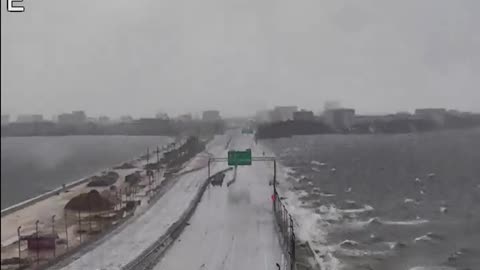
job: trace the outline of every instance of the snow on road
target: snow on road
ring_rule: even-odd
[[[281,263],[282,253],[275,227],[271,201],[272,187],[267,184],[272,176],[271,168],[264,162],[255,162],[250,166],[239,166],[237,173],[237,180],[227,188],[226,182],[231,179],[226,179],[221,187],[209,186],[187,227],[173,245],[166,253],[155,269],[160,270],[193,269],[217,270],[276,269],[275,263]],[[231,148],[237,150],[251,148],[255,156],[259,156],[251,135],[237,135],[232,139]]]
[[[82,255],[68,265],[63,267],[64,270],[92,269],[113,270],[121,269],[125,265],[134,259],[159,238],[168,228],[173,223],[178,219],[194,197],[196,192],[207,177],[207,167],[199,170],[183,175],[174,181],[178,182],[152,206],[147,212],[136,219],[130,224],[117,233],[106,240],[93,249]],[[207,147],[207,151],[215,155],[222,156],[226,156],[225,144],[227,140],[226,136],[217,136]],[[225,164],[211,164],[212,173],[220,170],[226,166]],[[199,165],[201,156],[190,162]],[[207,158],[205,154],[200,154],[203,158]]]

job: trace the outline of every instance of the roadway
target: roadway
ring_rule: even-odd
[[[273,174],[271,166],[263,162],[255,162],[250,166],[244,166],[238,167],[236,181],[227,188],[227,182],[231,179],[225,179],[223,186],[209,186],[188,225],[171,247],[166,252],[154,270],[201,269],[215,270],[276,269],[275,263],[281,263],[282,253],[274,224],[271,199],[272,187],[268,183]],[[231,149],[240,150],[251,148],[253,156],[261,156],[262,152],[256,149],[253,136],[239,134],[234,136],[230,146]]]

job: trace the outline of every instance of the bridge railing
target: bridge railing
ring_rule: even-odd
[[[296,239],[295,235],[293,219],[285,206],[281,201],[279,195],[275,189],[273,197],[273,206],[274,214],[278,227],[280,235],[280,240],[286,259],[286,267],[280,268],[283,269],[295,270],[295,247]]]

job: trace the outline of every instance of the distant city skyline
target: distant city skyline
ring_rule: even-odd
[[[108,118],[109,121],[126,121],[126,118],[131,117],[132,119],[149,118],[163,118],[166,116],[171,119],[178,118],[185,118],[185,116],[189,115],[194,119],[202,119],[202,114],[207,111],[216,110],[212,109],[198,112],[186,112],[173,115],[163,112],[152,113],[151,115],[144,115],[136,116],[126,112],[117,116],[112,116],[107,114],[93,115],[87,111],[81,110],[74,110],[77,111],[81,111],[85,112],[87,120],[94,119],[98,121],[104,121]],[[338,102],[340,108],[345,108],[354,109],[357,115],[377,115],[400,114],[409,113],[414,114],[417,109],[435,109],[437,108],[449,110],[457,110],[461,112],[465,112],[480,113],[480,111],[458,110],[457,108],[441,107],[421,107],[410,110],[403,110],[383,112],[364,112],[360,111],[354,107],[349,106],[345,106],[340,102]],[[324,107],[321,107],[316,110],[304,107],[293,105],[278,105],[263,109],[258,109],[247,115],[225,115],[222,111],[218,110],[221,118],[250,117],[255,117],[257,113],[274,111],[276,107],[288,107],[290,106],[297,107],[297,111],[311,111],[315,115],[321,115],[325,109],[325,105],[330,105],[324,104]],[[58,116],[72,113],[71,112],[67,112],[51,115],[47,115],[39,113],[24,113],[17,115],[2,112],[2,117],[8,116],[8,122],[18,122],[20,116],[20,122],[25,121],[21,118],[30,117],[36,117],[41,116],[43,121],[58,121]]]

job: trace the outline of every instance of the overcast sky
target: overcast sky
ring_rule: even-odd
[[[96,1],[76,0],[24,0],[26,13],[7,13],[2,0],[1,111],[12,115],[39,112],[47,116],[80,109],[93,116],[104,115],[115,117],[126,114],[136,116],[150,116],[160,111],[173,115],[190,111],[195,112],[211,108],[220,109],[223,115],[244,115],[276,105],[296,105],[319,112],[326,100],[340,100],[343,106],[353,107],[363,114],[412,110],[417,107],[444,107],[480,111],[480,1],[474,0],[214,0],[109,0]]]

